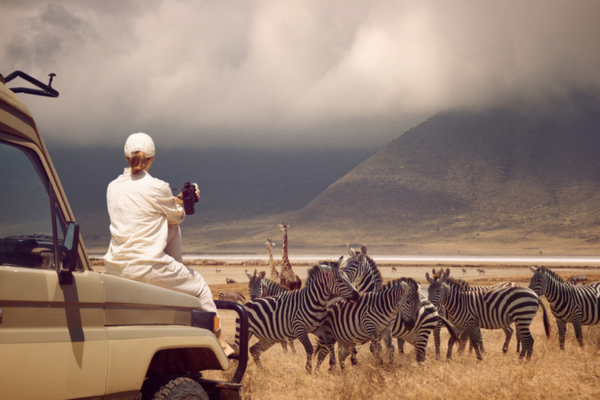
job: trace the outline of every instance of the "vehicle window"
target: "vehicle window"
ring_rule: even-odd
[[[45,172],[40,168],[39,160],[30,150],[0,141],[0,265],[10,265],[33,268],[54,269],[54,250],[51,205],[50,195],[47,189],[49,185]],[[57,229],[60,241],[64,233],[64,225],[60,212],[57,215]]]

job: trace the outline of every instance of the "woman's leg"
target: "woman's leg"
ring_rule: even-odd
[[[174,258],[177,262],[183,263],[182,250],[182,239],[180,227],[179,225],[168,225],[168,230],[167,243],[164,251],[168,255]]]

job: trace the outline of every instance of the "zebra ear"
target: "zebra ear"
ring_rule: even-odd
[[[348,252],[351,257],[355,256],[356,254],[355,250],[348,244],[347,245]]]
[[[444,273],[443,271],[441,275],[439,279],[438,277],[438,282],[441,283],[445,282],[445,281],[447,278],[445,271]]]
[[[363,244],[361,247],[361,254],[364,256],[368,255],[367,254],[367,246]]]
[[[446,270],[446,277],[449,277],[450,275],[450,270],[448,267]]]
[[[327,265],[321,264],[320,266],[323,270],[327,271],[331,271],[333,270],[332,267]]]
[[[537,271],[537,270],[534,266],[530,266],[531,271],[535,274]]]
[[[245,272],[248,278],[248,279],[252,279],[253,277],[254,276],[247,271]]]
[[[265,271],[261,271],[258,275],[258,276],[260,279],[264,279],[266,274],[266,272]]]
[[[426,272],[426,278],[429,283],[431,284],[435,283],[433,281],[433,279],[429,273],[430,272]]]

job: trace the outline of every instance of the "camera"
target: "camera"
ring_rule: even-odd
[[[196,195],[196,186],[189,182],[185,182],[181,193],[181,197],[184,203],[184,207],[186,215],[194,214],[195,210],[193,205],[200,199]]]

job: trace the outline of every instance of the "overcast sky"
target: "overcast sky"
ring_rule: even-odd
[[[122,145],[129,132],[145,131],[163,145],[212,146],[225,142],[258,147],[299,145],[381,146],[434,113],[456,107],[485,107],[519,98],[559,93],[574,85],[586,87],[600,85],[600,0],[477,1],[473,0],[406,1],[374,0],[223,0],[55,1],[1,0],[0,5],[0,72],[5,75],[19,68],[47,83],[49,72],[58,74],[52,85],[61,93],[58,100],[21,95],[37,118],[41,131],[55,139],[88,145],[95,143]],[[9,87],[25,83],[10,82]]]

